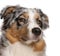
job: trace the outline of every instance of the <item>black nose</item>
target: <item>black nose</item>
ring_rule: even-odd
[[[38,36],[39,35],[41,34],[41,30],[38,28],[33,28],[32,31],[33,34]]]

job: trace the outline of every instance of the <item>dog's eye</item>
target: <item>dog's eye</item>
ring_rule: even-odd
[[[24,22],[26,20],[24,18],[20,18],[19,20],[20,22]]]
[[[41,20],[37,20],[37,22],[42,29],[42,21]]]
[[[19,21],[25,23],[27,23],[27,20],[24,18],[20,18]]]

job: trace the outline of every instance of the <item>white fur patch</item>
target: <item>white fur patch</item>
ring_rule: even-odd
[[[17,43],[11,45],[11,43],[9,46],[2,50],[2,56],[45,56],[44,51],[40,52],[34,52],[33,49],[20,43],[19,42],[15,42]]]
[[[38,23],[37,25],[35,18],[34,20],[35,10],[30,10],[28,11],[29,13],[29,23],[28,21],[29,25],[28,26],[30,39],[34,39],[30,37],[34,34],[32,34],[32,29],[36,27],[38,27],[39,29]]]
[[[40,28],[36,21],[36,19],[34,18],[36,11],[35,9],[29,9],[27,10],[28,12],[29,18],[28,21],[29,26],[28,24],[29,34],[28,32],[29,40],[25,42],[27,43],[25,44],[31,44],[29,43],[33,42],[37,41],[37,39],[34,40],[34,34],[32,33],[32,29],[36,27],[39,28]]]

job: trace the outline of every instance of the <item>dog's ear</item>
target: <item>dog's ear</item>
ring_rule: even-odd
[[[16,6],[9,6],[5,8],[4,7],[0,14],[0,18],[3,19],[4,19],[3,24],[2,30],[3,29],[8,29],[6,28],[10,27],[10,22],[13,18],[15,14],[14,13],[15,8],[16,10]]]
[[[39,11],[42,23],[42,29],[45,29],[49,27],[49,23],[48,16],[45,14],[40,10]]]
[[[1,12],[1,19],[4,18],[2,19],[7,19],[12,12],[13,14],[14,9],[15,11],[16,6],[9,6],[5,8],[3,8],[3,10]]]

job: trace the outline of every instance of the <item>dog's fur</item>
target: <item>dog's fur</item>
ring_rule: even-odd
[[[26,8],[18,6],[9,6],[7,7],[2,10],[0,16],[1,14],[1,19],[5,19],[4,20],[1,30],[2,30],[2,34],[0,38],[0,56],[45,56],[45,46],[46,46],[45,42],[43,38],[43,30],[47,28],[49,26],[48,17],[39,9],[33,8],[35,9],[30,8]],[[41,30],[41,34],[38,36],[32,35],[34,34],[30,31],[35,27],[37,27]]]

